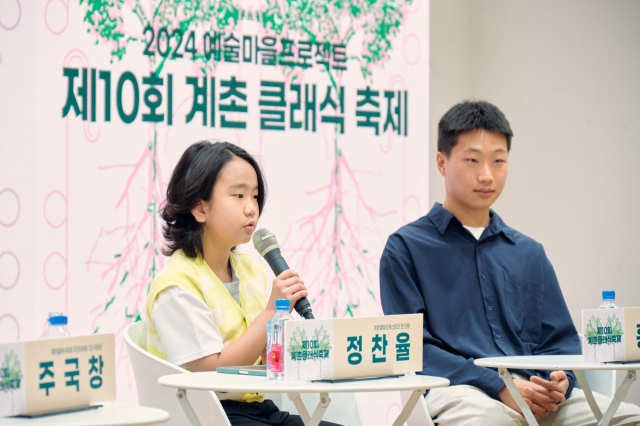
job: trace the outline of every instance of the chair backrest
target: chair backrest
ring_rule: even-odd
[[[585,370],[583,373],[592,391],[608,397],[613,397],[616,390],[616,370]],[[583,335],[579,334],[582,346],[583,354],[586,342],[586,341]],[[577,382],[576,386],[581,389],[581,387]]]
[[[127,327],[125,331],[125,339],[133,369],[136,383],[139,405],[159,408],[169,412],[170,418],[167,425],[183,426],[188,425],[189,421],[181,407],[176,396],[177,389],[159,385],[157,381],[160,377],[171,374],[188,373],[188,371],[159,358],[146,351],[146,322],[136,322]],[[187,396],[202,426],[230,426],[229,422],[219,400],[213,392],[188,390]]]

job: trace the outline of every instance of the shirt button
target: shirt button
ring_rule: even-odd
[[[481,278],[484,279],[486,279],[486,275],[485,274],[481,274]]]
[[[488,306],[487,309],[490,311],[493,309],[492,306]]]
[[[495,338],[496,337],[498,339],[502,338],[501,337],[501,335],[500,334],[496,334]]]

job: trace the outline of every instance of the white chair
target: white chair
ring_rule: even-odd
[[[124,335],[134,374],[139,402],[140,405],[164,409],[170,413],[169,425],[182,426],[191,424],[177,399],[175,389],[159,385],[156,380],[165,375],[184,373],[189,371],[154,356],[146,351],[146,334],[147,330],[145,322],[136,322],[126,328]],[[217,396],[211,391],[198,391],[188,390],[188,399],[202,426],[231,426]]]
[[[191,423],[182,409],[177,397],[175,389],[159,385],[157,381],[160,377],[171,374],[187,373],[188,371],[155,356],[146,351],[146,334],[147,330],[145,322],[136,322],[126,328],[124,335],[134,373],[139,401],[140,405],[159,408],[170,412],[170,419],[167,425],[185,426]],[[214,392],[189,390],[187,397],[201,425],[206,426],[231,426],[217,396]],[[322,419],[347,426],[362,426],[358,404],[354,393],[341,393],[339,394],[328,394],[332,401]],[[271,399],[282,410],[297,414],[294,404],[284,394],[265,394],[265,399]],[[309,410],[313,410],[319,401],[319,395],[311,394],[303,394],[301,398]]]

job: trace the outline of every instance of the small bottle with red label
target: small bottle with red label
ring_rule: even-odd
[[[272,380],[284,380],[284,346],[284,322],[292,319],[290,312],[290,301],[287,299],[278,299],[275,301],[276,313],[272,319],[267,323],[267,377]]]

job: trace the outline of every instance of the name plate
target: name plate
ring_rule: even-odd
[[[285,346],[283,355],[285,380],[336,380],[372,376],[399,374],[422,370],[422,352],[423,318],[422,314],[411,314],[374,317],[287,321],[284,326]]]
[[[116,398],[115,381],[114,333],[21,342],[0,345],[0,416],[31,415],[85,406],[97,402],[112,400]]]
[[[584,337],[583,354],[585,361],[590,362],[635,361],[640,360],[640,307],[632,307],[631,308],[597,309],[582,310],[582,333]]]

